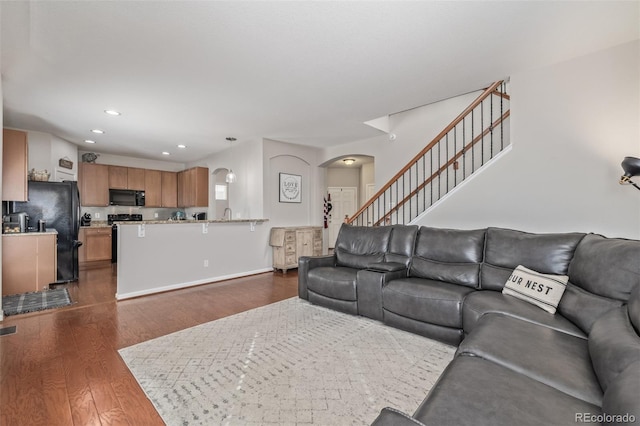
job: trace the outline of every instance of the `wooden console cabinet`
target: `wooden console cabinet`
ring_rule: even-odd
[[[56,282],[57,276],[57,233],[24,233],[24,234],[2,235],[2,295],[17,294],[40,291],[48,288],[50,283]]]
[[[284,274],[289,269],[298,268],[298,258],[302,256],[317,256],[322,255],[323,250],[322,227],[275,227],[271,229],[270,242],[273,252],[273,268],[282,270]]]

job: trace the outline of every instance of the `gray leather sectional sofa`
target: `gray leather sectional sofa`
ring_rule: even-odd
[[[564,425],[585,423],[616,424],[640,424],[640,241],[612,238],[583,233],[537,234],[505,229],[460,230],[410,226],[358,227],[342,225],[333,255],[299,259],[299,296],[315,304],[382,321],[386,324],[457,346],[456,356],[412,416],[386,407],[373,425]],[[503,293],[503,289],[520,265],[541,274],[569,278],[554,315],[532,303]]]

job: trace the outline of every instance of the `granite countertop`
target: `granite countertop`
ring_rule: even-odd
[[[108,224],[107,221],[94,221],[96,220],[92,221],[90,225],[84,225],[80,227],[83,228],[97,228],[106,227],[110,227],[112,226]]]
[[[242,223],[261,222],[265,222],[269,219],[259,218],[254,219],[248,218],[250,219],[237,219],[227,220],[223,219],[201,220],[154,220],[132,221],[114,222],[120,225],[128,225],[151,224],[172,224],[215,223]]]
[[[47,228],[46,231],[42,232],[38,232],[32,231],[34,232],[14,233],[3,233],[2,236],[13,237],[35,236],[46,235],[57,235],[58,233],[56,229],[52,228]]]

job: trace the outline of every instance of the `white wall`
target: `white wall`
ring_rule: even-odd
[[[261,140],[248,140],[235,143],[225,150],[205,158],[195,163],[191,163],[187,166],[204,166],[209,168],[209,199],[208,218],[216,218],[214,194],[215,179],[212,173],[218,169],[224,168],[233,170],[237,177],[237,181],[229,185],[229,206],[232,210],[234,219],[261,218],[266,218],[263,209],[262,177],[263,163],[263,149]]]
[[[67,179],[73,179],[77,180],[78,170],[78,154],[77,145],[47,133],[27,130],[28,140],[28,170],[34,169],[37,171],[47,170],[50,174],[50,181],[59,181]],[[63,168],[59,166],[59,159],[67,159],[73,162],[72,169]]]
[[[320,167],[320,149],[264,139],[263,144],[263,159],[264,163],[263,180],[265,215],[270,221],[270,226],[300,226],[309,225],[318,226],[322,225],[323,205],[323,199],[325,188],[325,169]],[[279,203],[279,176],[281,172],[295,174],[302,176],[302,203]]]
[[[218,281],[272,270],[271,265],[271,248],[268,244],[270,227],[268,222],[258,222],[252,228],[249,222],[208,223],[207,233],[203,233],[203,223],[146,224],[144,238],[138,235],[139,224],[119,225],[118,245],[117,298],[122,299]],[[204,266],[204,260],[208,261],[208,266]]]
[[[360,188],[360,167],[354,168],[334,167],[336,168],[327,168],[327,187],[353,187]]]
[[[147,169],[179,172],[187,168],[184,163],[146,159],[103,153],[97,153],[98,157],[95,163],[128,167],[135,167]],[[94,152],[96,151],[84,150],[78,150],[77,154],[78,158],[77,161],[82,161],[82,155],[89,152]]]
[[[625,156],[640,156],[640,42],[637,41],[544,68],[520,73],[511,77],[511,130],[512,150],[498,162],[461,187],[417,222],[422,225],[465,228],[499,226],[539,232],[562,232],[571,231],[596,232],[612,237],[640,238],[640,197],[636,189],[616,183],[622,174],[620,163]]]
[[[369,155],[374,157],[374,181],[378,190],[384,185],[471,103],[482,92],[475,92],[470,94],[459,96],[433,104],[423,106],[399,113],[393,114],[389,117],[390,132],[396,135],[395,141],[390,141],[388,135],[381,132],[380,136],[357,141],[337,146],[329,147],[323,150],[323,162],[347,155]]]

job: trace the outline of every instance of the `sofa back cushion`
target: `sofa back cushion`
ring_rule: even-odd
[[[601,296],[591,293],[569,282],[560,302],[558,306],[557,312],[575,324],[588,335],[593,325],[598,318],[610,310],[624,305],[622,301]]]
[[[360,269],[365,269],[370,264],[383,261],[389,243],[392,226],[372,227],[354,226],[343,224],[340,229],[335,246],[336,265]]]
[[[587,234],[577,247],[569,268],[569,278],[572,283],[589,292],[612,299],[627,301],[632,290],[640,284],[640,241],[617,238],[608,238],[594,234]]]
[[[588,234],[580,242],[576,248],[574,255],[569,267],[569,284],[558,308],[558,312],[579,326],[585,333],[589,333],[594,322],[601,316],[613,308],[621,305],[627,301],[633,288],[640,286],[640,241],[615,238],[608,238],[594,234]]]
[[[640,338],[633,323],[640,321],[638,318],[630,319],[638,313],[628,309],[627,305],[609,311],[603,315],[595,322],[589,335],[589,351],[595,371],[603,391],[607,391],[609,384],[613,382],[620,373],[632,364],[640,361]],[[634,289],[630,297],[633,301],[633,307],[638,305],[640,297],[640,285]]]
[[[486,232],[486,239],[484,253],[484,262],[481,267],[480,282],[481,288],[502,291],[505,283],[515,268],[520,265],[544,274],[567,275],[570,263],[577,245],[585,234],[579,233],[537,234],[520,231],[498,228],[488,228]]]
[[[482,260],[485,235],[485,230],[464,230],[433,228],[424,226],[419,229],[415,248],[410,268],[409,276],[448,282],[475,288],[479,287],[479,271]]]
[[[415,246],[418,230],[418,226],[414,225],[396,225],[392,227],[388,249],[385,255],[385,262],[394,262],[401,263],[408,267]]]

